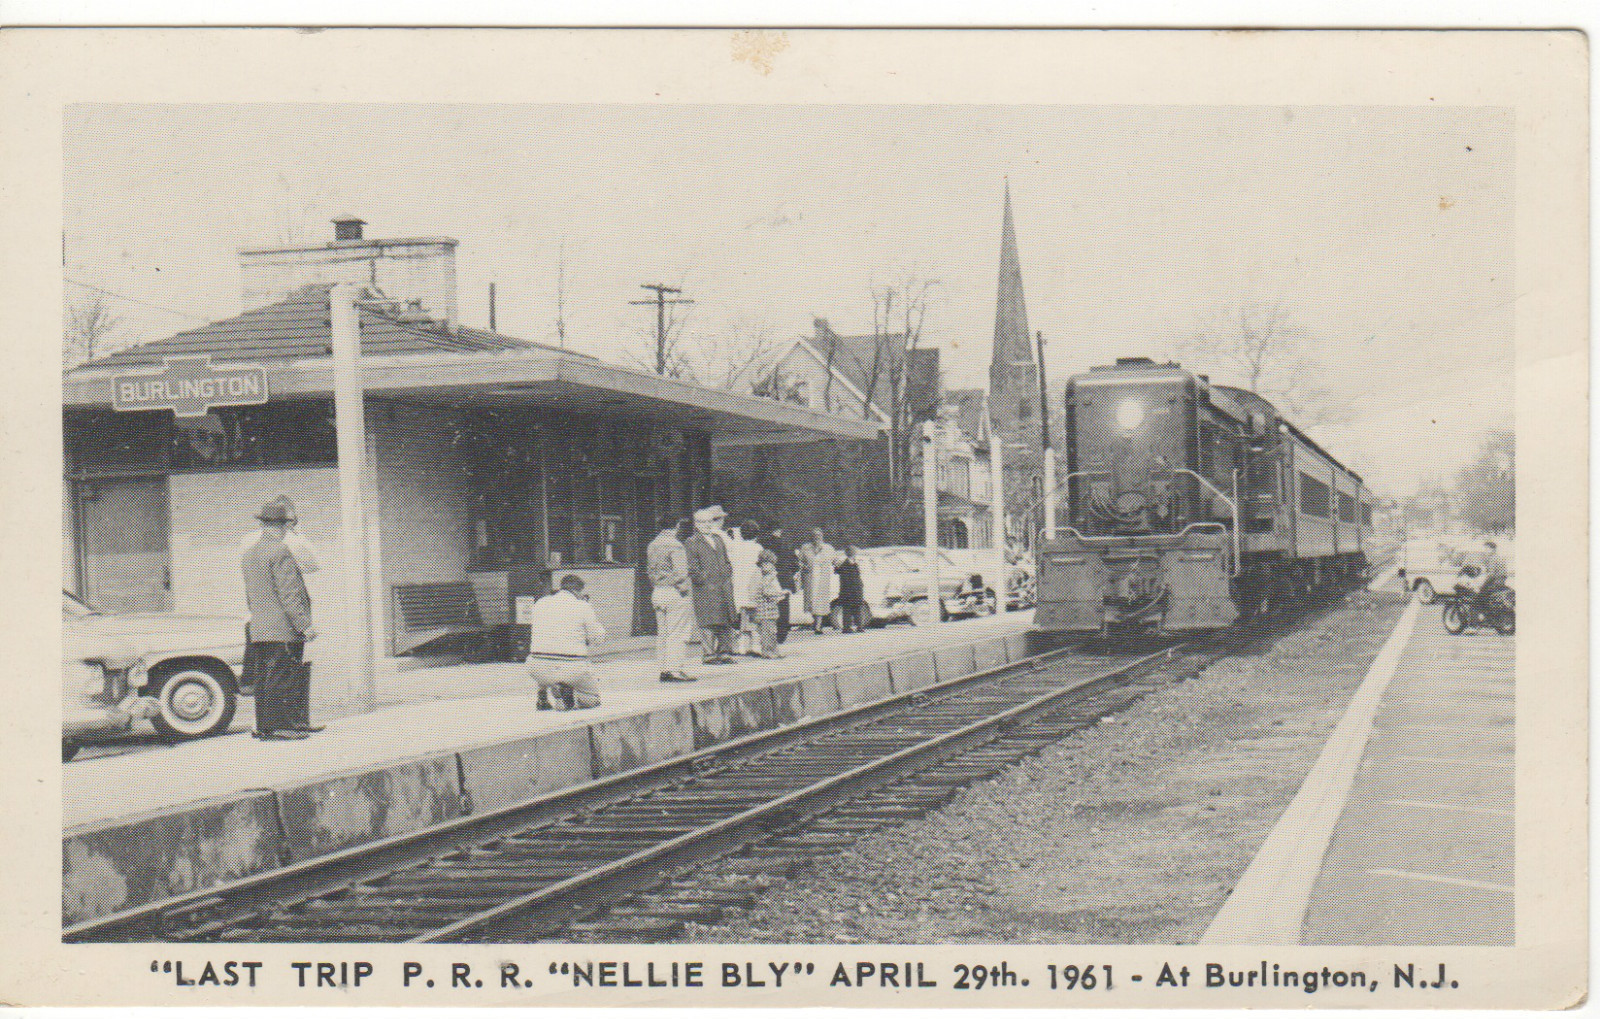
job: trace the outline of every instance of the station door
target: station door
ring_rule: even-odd
[[[170,507],[166,478],[140,478],[79,482],[77,486],[80,531],[83,596],[92,605],[110,612],[166,611],[172,608],[169,537]]]

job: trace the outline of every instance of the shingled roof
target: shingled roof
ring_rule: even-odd
[[[277,362],[332,356],[329,293],[332,283],[306,286],[275,303],[156,341],[127,348],[89,362],[88,367],[153,364],[172,356],[210,355],[214,361]],[[464,353],[556,348],[466,326],[453,330],[369,289],[366,302],[359,307],[362,354],[369,355],[457,352]]]

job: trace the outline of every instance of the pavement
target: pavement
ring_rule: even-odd
[[[639,647],[592,664],[605,700],[599,708],[573,712],[536,710],[536,691],[521,664],[462,665],[380,674],[377,711],[328,721],[325,731],[299,742],[261,742],[239,733],[184,743],[163,750],[67,763],[63,767],[63,918],[70,925],[462,817],[513,805],[749,735],[1003,665],[1037,651],[1031,611],[917,627],[903,623],[855,634],[792,632],[780,660],[745,659],[717,668],[690,661],[698,682],[663,684],[649,652]]]
[[[1306,780],[1201,941],[1210,944],[1425,945],[1514,945],[1515,640],[1486,629],[1452,637],[1443,630],[1439,608],[1411,602]]]

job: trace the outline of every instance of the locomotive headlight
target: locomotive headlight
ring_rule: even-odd
[[[1117,408],[1116,417],[1118,424],[1123,428],[1130,431],[1140,426],[1145,418],[1145,410],[1142,403],[1136,399],[1130,398],[1123,401]]]

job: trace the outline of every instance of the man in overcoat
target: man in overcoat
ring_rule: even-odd
[[[297,704],[305,641],[315,639],[310,600],[300,566],[284,540],[290,517],[287,507],[276,499],[263,506],[258,516],[262,538],[242,552],[241,567],[251,621],[249,634],[261,673],[256,685],[256,738],[270,740],[305,739],[309,726],[298,718]]]
[[[725,516],[720,506],[711,506],[695,512],[693,519],[696,532],[684,543],[694,612],[701,631],[702,657],[706,664],[732,664],[732,631],[738,620],[738,612],[734,595],[733,570],[727,549],[727,540],[721,529]]]

